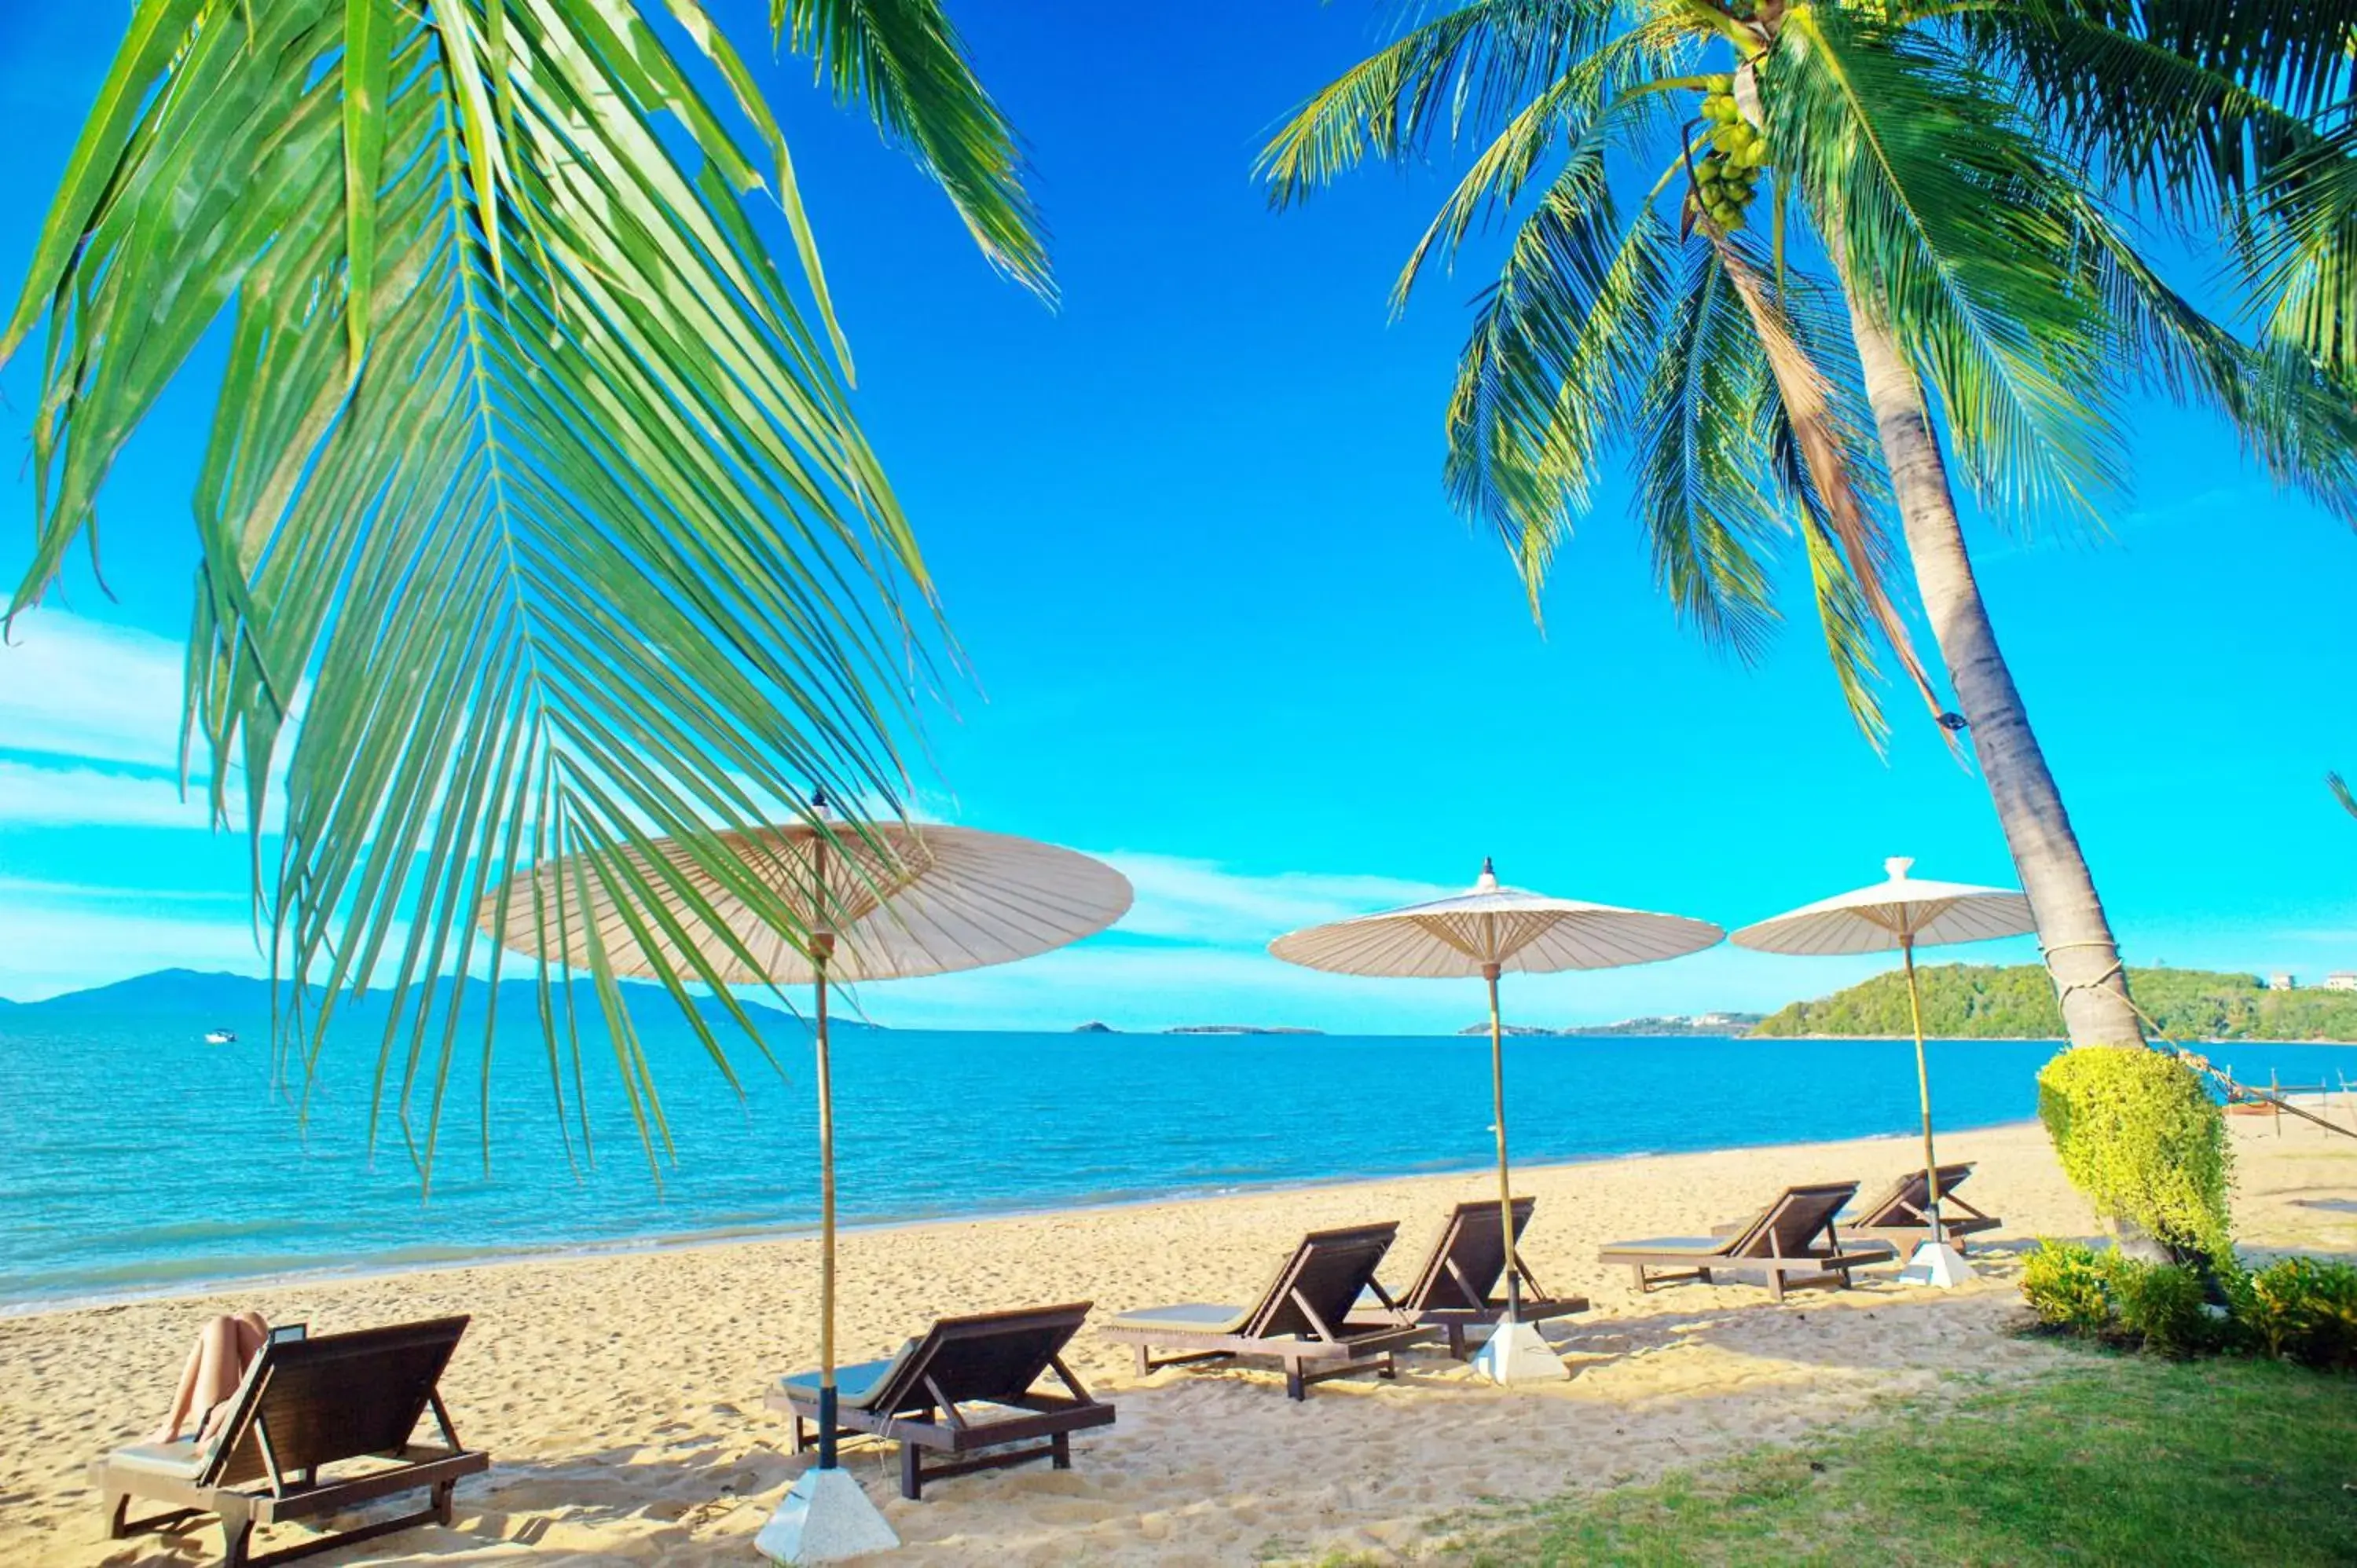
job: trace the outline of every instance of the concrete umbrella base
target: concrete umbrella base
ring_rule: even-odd
[[[1974,1268],[1956,1249],[1944,1243],[1926,1240],[1918,1246],[1908,1264],[1897,1276],[1900,1283],[1944,1289],[1962,1285],[1975,1277]]]
[[[1492,1381],[1502,1385],[1566,1380],[1571,1375],[1558,1355],[1544,1337],[1536,1325],[1510,1317],[1502,1318],[1471,1362],[1474,1369]]]
[[[755,1539],[756,1549],[770,1562],[782,1564],[821,1563],[895,1549],[901,1542],[854,1477],[839,1467],[809,1469],[796,1480],[772,1517]]]

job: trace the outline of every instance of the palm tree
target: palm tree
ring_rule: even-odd
[[[374,983],[400,988],[382,1045],[372,1119],[391,1108],[423,1172],[429,1171],[470,967],[502,970],[477,919],[500,927],[511,867],[576,854],[619,882],[647,875],[621,850],[676,835],[691,864],[658,872],[688,898],[700,871],[793,931],[792,904],[749,876],[716,835],[809,804],[814,787],[891,803],[903,786],[895,737],[941,637],[917,543],[847,402],[850,367],[780,128],[742,59],[697,0],[142,0],[79,139],[0,348],[3,361],[45,320],[49,330],[32,440],[38,538],[9,613],[35,605],[94,523],[105,476],[164,388],[210,333],[228,347],[210,446],[192,506],[200,553],[187,687],[186,742],[221,821],[242,809],[274,975],[294,983],[279,1044],[313,1063],[339,996]],[[771,27],[842,105],[860,107],[946,189],[985,257],[1043,295],[1049,272],[1013,136],[935,0],[772,0]],[[610,973],[596,964],[596,988],[649,1153],[663,1136],[660,1101]],[[582,1084],[572,991],[540,971],[539,1009],[560,1122]],[[724,1073],[727,1057],[682,985],[705,980],[759,1046],[747,1015],[688,947],[668,985]],[[798,286],[776,266],[753,225],[756,198],[778,202],[797,252]],[[264,794],[284,790],[284,831],[264,834]]]
[[[1815,6],[1768,0],[1474,0],[1413,29],[1312,97],[1275,136],[1261,164],[1282,207],[1368,159],[1412,164],[1443,142],[1480,145],[1398,281],[1395,308],[1437,257],[1453,260],[1495,222],[1506,227],[1494,280],[1480,293],[1448,410],[1448,487],[1459,508],[1499,531],[1534,596],[1607,461],[1626,453],[1661,586],[1704,634],[1749,657],[1775,618],[1775,563],[1798,554],[1847,702],[1878,745],[1885,730],[1872,680],[1878,639],[1949,735],[1967,733],[2038,922],[2072,1042],[2136,1042],[2143,1032],[2093,881],[1994,633],[1959,526],[1951,465],[1985,509],[2008,520],[2096,516],[2120,469],[2122,394],[2154,390],[2222,412],[2272,472],[2347,514],[2355,421],[2320,363],[2278,341],[2244,344],[2170,287],[2106,197],[2130,184],[2199,185],[2250,220],[2271,178],[2223,179],[2231,149],[2205,140],[2217,124],[2292,125],[2301,115],[2238,85],[2228,112],[2050,124],[2038,107],[2133,90],[2158,45],[2137,8],[1999,3]],[[1951,714],[1910,647],[1884,512],[1891,510],[1957,711]],[[2266,62],[2250,59],[2237,81],[2265,80]]]

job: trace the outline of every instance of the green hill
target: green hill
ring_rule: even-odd
[[[2169,969],[2130,971],[2131,993],[2168,1038],[2191,1040],[2357,1041],[2357,993],[2318,990],[2270,991],[2249,974]],[[1951,964],[1919,968],[1926,1034],[1938,1037],[2061,1038],[2064,1030],[2051,984],[2043,967]],[[1910,1032],[1904,974],[1895,970],[1819,1000],[1792,1004],[1755,1026],[1754,1036],[1905,1036]]]

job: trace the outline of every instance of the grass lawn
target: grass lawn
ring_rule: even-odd
[[[2357,1563],[2357,1380],[2278,1364],[2225,1359],[2189,1364],[2089,1351],[2083,1363],[2025,1385],[1898,1412],[1867,1426],[1673,1477],[1657,1485],[1563,1498],[1500,1522],[1465,1528],[1440,1559],[1486,1568],[1544,1564],[1881,1563],[1922,1564],[2344,1565]]]

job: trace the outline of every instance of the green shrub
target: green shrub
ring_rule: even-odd
[[[2303,1341],[2309,1327],[2309,1302],[2296,1276],[2300,1259],[2285,1259],[2260,1271],[2231,1271],[2225,1281],[2233,1316],[2251,1350],[2274,1359],[2291,1356]]]
[[[2102,1256],[2103,1283],[2116,1311],[2121,1328],[2153,1352],[2181,1358],[2218,1348],[2222,1335],[2206,1309],[2206,1293],[2201,1273],[2190,1265],[2146,1262],[2114,1252]]]
[[[2357,1371],[2357,1268],[2342,1262],[2316,1264],[2315,1316],[2303,1358],[2319,1366]]]
[[[2285,1257],[2258,1271],[2240,1276],[2233,1291],[2235,1316],[2255,1348],[2269,1356],[2295,1359],[2323,1368],[2357,1369],[2357,1266],[2301,1257]]]
[[[2232,1182],[2231,1154],[2222,1113],[2192,1068],[2169,1055],[2141,1047],[2098,1046],[2072,1048],[2056,1057],[2040,1073],[2040,1112],[2067,1176],[2102,1216],[2134,1223],[2179,1256],[2201,1254],[2222,1262],[2232,1258],[2229,1198]]]
[[[2103,1256],[2081,1244],[2041,1240],[2039,1250],[2026,1257],[2020,1288],[2031,1307],[2044,1325],[2081,1336],[2098,1336],[2109,1330],[2115,1318]]]
[[[2332,1369],[2357,1370],[2357,1265],[2302,1257],[2287,1257],[2255,1272],[2230,1266],[2220,1273],[2229,1311],[2222,1316],[2209,1308],[2204,1273],[2193,1265],[2144,1262],[2116,1251],[2044,1239],[2024,1260],[2020,1289],[2042,1325],[2079,1337],[2139,1345],[2155,1353],[2182,1358],[2232,1348]]]

